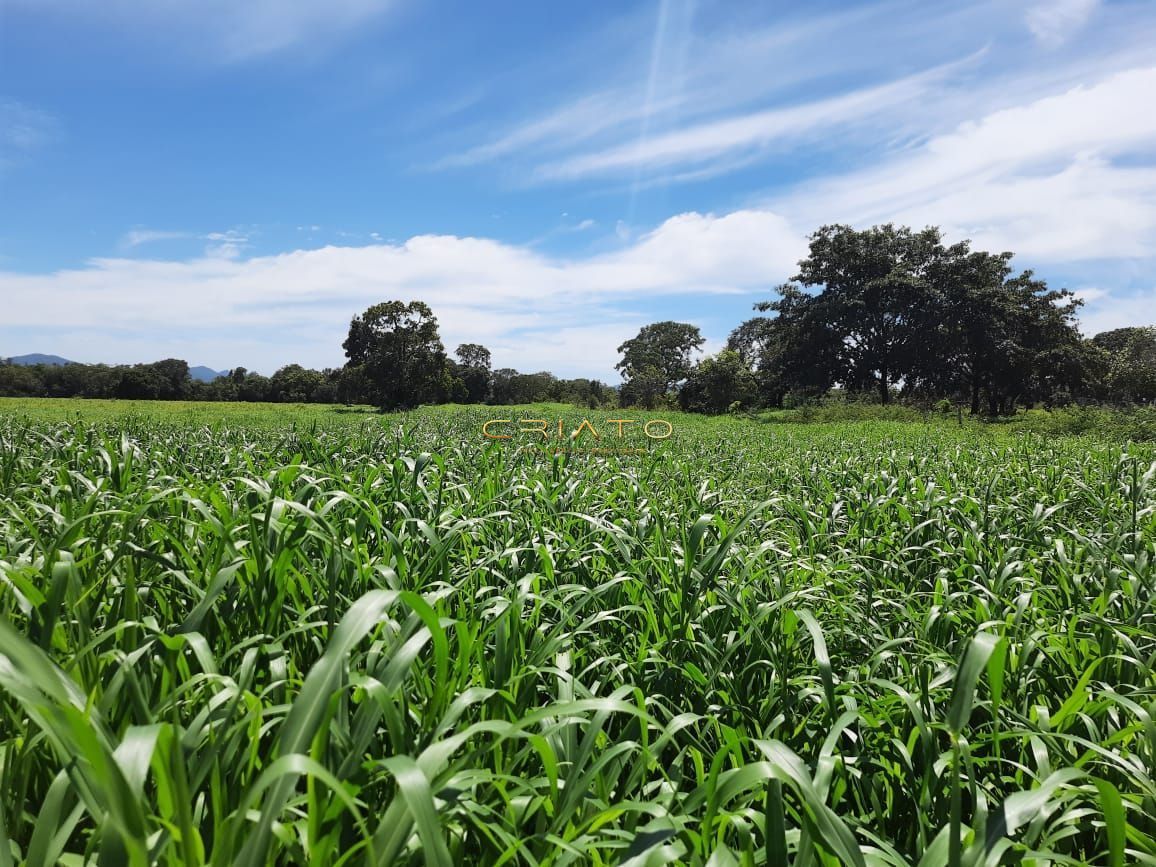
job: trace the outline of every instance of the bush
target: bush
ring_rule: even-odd
[[[774,420],[784,422],[829,422],[871,420],[898,421],[922,421],[926,418],[923,412],[913,407],[897,404],[882,405],[853,402],[840,402],[827,404],[804,405],[798,409],[778,415]]]
[[[1106,407],[1073,405],[1051,410],[1031,409],[1007,420],[992,423],[1006,425],[1009,429],[1057,436],[1076,435],[1093,435],[1120,441],[1156,441],[1156,407],[1139,407],[1122,410],[1111,409]]]

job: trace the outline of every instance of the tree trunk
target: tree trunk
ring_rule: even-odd
[[[980,413],[980,383],[978,377],[972,379],[971,390],[971,407],[970,409],[971,415],[975,416]]]
[[[889,388],[887,372],[885,370],[880,373],[878,385],[881,403],[886,406],[889,402]]]

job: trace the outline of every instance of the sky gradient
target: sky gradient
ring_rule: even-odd
[[[1015,264],[1083,297],[1082,332],[1156,322],[1156,4],[1142,0],[757,4],[711,0],[567,3],[452,3],[415,0],[0,0],[0,357],[45,351],[85,362],[134,363],[175,356],[220,370],[241,365],[268,374],[286,363],[339,367],[349,318],[378,301],[424,299],[438,316],[445,345],[479,341],[492,349],[495,365],[617,382],[615,347],[649,321],[674,318],[701,326],[710,352],[794,271],[810,232],[824,223],[939,225],[949,241],[970,237],[978,249],[1015,251]]]

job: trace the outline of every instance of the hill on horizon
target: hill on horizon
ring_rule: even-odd
[[[30,353],[25,355],[15,356],[7,359],[13,363],[21,366],[44,365],[59,366],[69,364],[78,363],[57,355],[38,353]],[[194,380],[202,382],[209,382],[226,374],[202,365],[188,367],[190,376]]]
[[[55,355],[36,353],[33,353],[24,355],[12,357],[8,360],[15,364],[27,366],[41,364],[57,366],[73,363],[69,360],[59,356]]]

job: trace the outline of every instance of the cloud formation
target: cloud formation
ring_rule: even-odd
[[[550,257],[487,238],[419,235],[403,243],[350,247],[335,246],[241,259],[231,249],[184,261],[113,258],[91,260],[85,267],[39,275],[0,272],[0,296],[8,300],[4,326],[29,340],[39,333],[83,334],[84,360],[120,360],[131,346],[226,367],[238,363],[269,369],[291,361],[321,366],[341,364],[340,345],[351,316],[382,299],[420,299],[430,304],[439,318],[447,346],[478,340],[492,347],[496,364],[608,378],[614,362],[613,348],[646,321],[628,309],[631,300],[766,291],[790,274],[804,250],[800,235],[780,215],[751,209],[720,216],[689,213],[676,216],[621,250],[583,258]]]
[[[1051,47],[1057,47],[1065,42],[1086,25],[1100,4],[1100,0],[1046,0],[1036,3],[1028,9],[1025,15],[1025,22],[1035,37],[1041,42]]]
[[[1133,69],[976,118],[866,169],[806,181],[725,215],[686,212],[633,239],[623,230],[613,252],[567,258],[487,238],[421,234],[401,243],[327,247],[245,258],[246,235],[237,230],[196,236],[208,243],[203,257],[181,261],[114,258],[93,260],[84,267],[45,275],[0,274],[8,327],[32,334],[51,329],[87,333],[84,343],[92,358],[112,358],[127,345],[122,338],[154,334],[157,351],[229,367],[245,346],[244,364],[270,369],[293,360],[318,366],[340,364],[339,345],[350,316],[381,300],[422,298],[441,318],[447,345],[477,340],[491,346],[500,365],[608,377],[614,361],[613,348],[664,305],[659,299],[701,299],[712,294],[765,293],[792,274],[805,251],[804,233],[825,222],[936,224],[952,239],[970,237],[978,248],[1017,251],[1019,268],[1107,260],[1151,261],[1156,244],[1156,164],[1142,157],[1156,149],[1156,118],[1136,109],[1156,87],[1156,67]],[[1086,293],[1085,330],[1089,333],[1144,317],[1145,304],[1156,310],[1152,291]],[[125,240],[133,247],[183,234],[137,228]]]
[[[188,231],[161,230],[145,228],[135,228],[126,233],[121,240],[122,249],[132,250],[138,247],[167,241],[196,240],[207,242],[203,254],[209,258],[237,259],[249,245],[249,238],[247,234],[238,229],[233,229],[202,234]]]
[[[984,116],[870,168],[801,185],[786,194],[770,194],[764,202],[802,224],[839,221],[861,224],[890,220],[913,225],[937,224],[958,237],[970,237],[981,247],[1015,250],[1027,258],[1054,263],[1099,258],[1147,256],[1156,240],[1156,161],[1150,157],[1156,147],[1156,115],[1138,109],[1156,87],[1156,66],[1117,73],[1101,81]]]
[[[930,83],[943,71],[934,70],[890,83],[796,106],[767,109],[697,124],[659,135],[546,164],[538,169],[537,176],[546,179],[573,179],[645,169],[652,171],[672,167],[694,167],[711,163],[725,156],[767,148],[778,142],[798,143],[811,137],[883,117],[897,105],[905,105],[927,94]]]
[[[971,120],[1150,64],[1156,18],[1137,5],[1101,8],[1099,0],[987,0],[958,4],[913,3],[906,0],[864,4],[834,14],[778,12],[770,25],[739,18],[744,26],[709,22],[707,11],[670,13],[685,2],[662,2],[650,41],[642,21],[634,40],[650,46],[647,74],[639,75],[644,55],[607,73],[602,84],[586,78],[570,98],[504,127],[491,128],[489,139],[467,145],[433,163],[436,169],[459,169],[500,162],[517,183],[586,183],[679,184],[773,165],[787,153],[799,154],[814,146],[862,160],[884,158],[933,137],[942,137]],[[670,16],[690,22],[674,29],[665,22]]]

